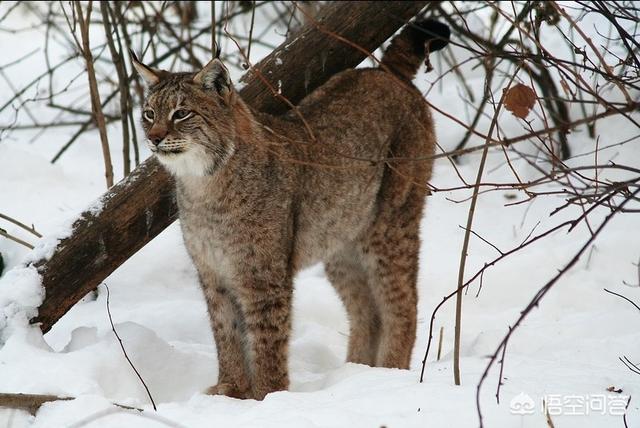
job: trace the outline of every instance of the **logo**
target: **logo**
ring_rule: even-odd
[[[510,409],[512,414],[523,415],[529,415],[534,413],[535,407],[535,402],[527,393],[521,392],[510,401]]]

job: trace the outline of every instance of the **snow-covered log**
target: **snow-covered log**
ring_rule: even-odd
[[[41,275],[46,296],[33,322],[38,322],[45,332],[88,292],[94,289],[112,272],[177,218],[177,211],[171,178],[154,159],[149,159],[138,167],[131,175],[104,194],[99,205],[83,213],[74,224],[71,236],[60,241],[52,255],[33,264]],[[372,2],[334,2],[329,4],[305,27],[281,45],[255,67],[260,72],[251,72],[242,78],[240,93],[244,100],[256,109],[274,114],[286,111],[288,104],[274,93],[274,88],[294,104],[337,72],[358,65],[365,57],[365,52],[373,51],[429,2],[424,1],[410,2],[396,1]],[[271,84],[266,86],[264,79]]]

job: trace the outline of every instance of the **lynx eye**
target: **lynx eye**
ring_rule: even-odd
[[[174,112],[172,116],[172,120],[176,121],[180,121],[185,119],[191,115],[191,112],[187,110],[183,109],[179,109]]]
[[[153,122],[155,117],[154,111],[149,109],[145,110],[144,109],[143,115],[144,119],[150,122]]]

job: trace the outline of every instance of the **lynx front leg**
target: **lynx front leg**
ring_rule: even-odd
[[[291,326],[291,321],[292,280],[288,279],[282,283],[270,283],[253,280],[243,289],[244,293],[241,303],[245,319],[247,336],[247,345],[252,376],[253,398],[262,400],[268,393],[287,389],[289,384],[288,373],[288,342]]]
[[[251,394],[251,386],[247,369],[247,361],[243,345],[243,339],[245,324],[239,306],[229,290],[214,281],[203,282],[204,293],[206,297],[218,355],[219,369],[218,383],[207,390],[207,394],[218,395],[225,395],[237,398],[248,398]]]

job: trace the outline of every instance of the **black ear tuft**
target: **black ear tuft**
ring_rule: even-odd
[[[137,72],[149,86],[156,85],[165,75],[166,77],[167,72],[160,70],[155,69],[150,67],[139,61],[138,57],[133,50],[129,49],[130,58],[133,66]]]
[[[128,48],[128,51],[130,56],[132,60],[138,63],[140,63],[140,62],[137,56],[134,51],[130,48]]]

